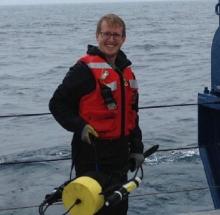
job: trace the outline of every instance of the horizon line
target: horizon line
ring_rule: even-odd
[[[175,2],[184,1],[207,1],[205,0],[125,0],[121,1],[115,0],[110,0],[106,2],[104,2],[101,0],[91,0],[93,1],[88,0],[82,1],[78,0],[74,2],[66,1],[57,1],[55,0],[55,2],[47,1],[40,0],[39,2],[35,1],[27,2],[29,1],[18,2],[14,2],[14,1],[10,3],[10,1],[8,0],[5,2],[0,1],[0,6],[15,6],[19,5],[23,6],[27,5],[52,5],[57,4],[55,5],[62,4],[80,4],[97,3],[103,3],[101,4],[110,3],[115,3],[132,2],[162,2],[171,1]],[[211,1],[215,1],[217,0],[213,0]]]

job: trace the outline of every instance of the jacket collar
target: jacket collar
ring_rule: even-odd
[[[131,64],[131,62],[127,57],[122,50],[120,50],[116,59],[116,62],[115,62],[117,69],[118,67],[121,71],[122,70],[128,66],[132,65]],[[93,55],[97,55],[106,60],[105,55],[99,50],[97,46],[89,45],[88,46],[87,54]]]

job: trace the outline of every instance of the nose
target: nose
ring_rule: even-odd
[[[109,41],[113,41],[111,42],[115,41],[114,36],[112,34],[109,38]]]

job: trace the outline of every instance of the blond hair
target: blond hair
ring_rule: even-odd
[[[101,31],[101,25],[103,21],[105,21],[111,26],[118,26],[122,27],[123,31],[122,29],[122,36],[125,37],[126,35],[126,26],[124,21],[118,16],[114,14],[107,14],[103,16],[102,16],[98,22],[97,25],[96,34],[99,34]]]

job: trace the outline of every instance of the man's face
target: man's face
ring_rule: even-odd
[[[106,56],[107,57],[113,58],[116,57],[118,52],[125,40],[125,37],[123,36],[122,35],[123,28],[120,26],[113,26],[109,25],[105,20],[101,23],[101,32],[99,32],[96,36],[96,37],[100,51],[102,51]]]

